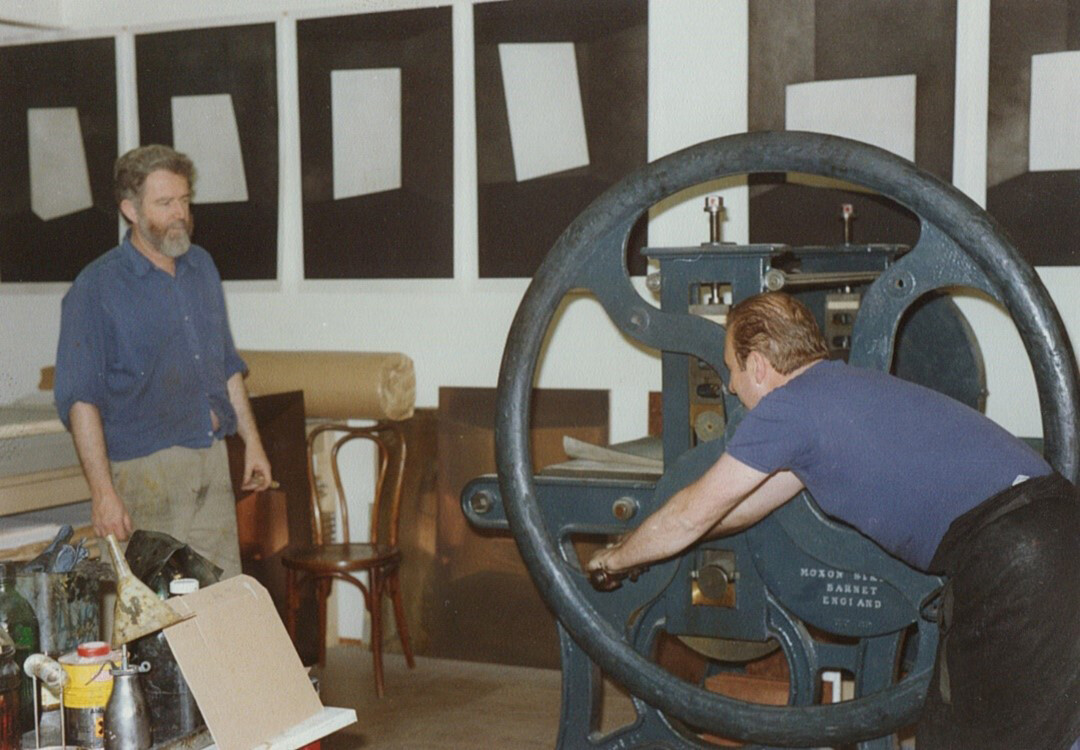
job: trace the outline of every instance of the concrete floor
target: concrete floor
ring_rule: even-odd
[[[355,708],[358,718],[357,723],[323,740],[322,750],[475,750],[479,748],[512,748],[516,750],[549,750],[554,747],[558,729],[561,678],[559,671],[417,657],[415,670],[408,670],[402,655],[385,654],[385,698],[379,699],[375,694],[371,653],[360,645],[338,645],[328,649],[327,664],[320,674],[323,705]],[[636,716],[628,696],[609,685],[605,690],[603,731],[609,731],[632,721]],[[910,737],[901,746],[906,750],[915,747]]]
[[[328,649],[327,664],[321,675],[321,693],[323,704],[355,708],[358,718],[357,723],[323,741],[324,750],[458,750],[481,748],[551,749],[555,744],[559,716],[560,672],[552,670],[419,658],[415,670],[409,670],[400,654],[385,655],[385,698],[375,697],[370,652],[360,646],[342,645]]]

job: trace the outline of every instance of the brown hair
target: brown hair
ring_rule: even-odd
[[[747,298],[732,307],[727,316],[727,334],[731,339],[734,355],[741,368],[751,351],[759,351],[779,374],[788,374],[802,366],[827,357],[828,349],[817,323],[809,310],[802,302],[783,292],[769,292]]]
[[[165,145],[153,144],[131,149],[117,160],[114,171],[114,188],[117,205],[126,199],[136,202],[140,199],[146,178],[154,171],[165,170],[187,179],[189,187],[193,189],[196,173],[193,163],[189,157]]]

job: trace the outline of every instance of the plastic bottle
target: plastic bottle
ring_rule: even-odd
[[[21,673],[26,658],[39,650],[39,636],[38,621],[30,604],[16,589],[15,570],[12,565],[0,563],[0,625],[4,626],[14,643],[15,648],[14,657],[17,669]],[[22,680],[20,691],[19,732],[25,732],[33,729],[35,722],[34,711],[33,680]]]
[[[204,724],[203,719],[188,685],[173,655],[163,632],[159,631],[142,638],[132,644],[136,660],[149,662],[150,670],[139,675],[150,718],[152,739],[156,746],[186,736]],[[199,582],[191,577],[171,580],[169,587],[171,596],[187,594],[198,590]]]

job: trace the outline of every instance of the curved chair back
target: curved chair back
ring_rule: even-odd
[[[329,450],[330,466],[337,497],[337,509],[343,543],[350,543],[348,504],[338,464],[338,455],[342,446],[356,439],[365,439],[373,442],[377,449],[377,473],[371,514],[369,543],[397,546],[402,489],[406,456],[406,447],[404,438],[397,424],[387,421],[380,421],[370,426],[356,427],[341,423],[320,424],[310,431],[307,442],[307,465],[311,499],[312,541],[316,546],[333,541],[324,538],[323,512],[320,502],[314,463],[314,448],[316,439],[323,433],[341,433]]]

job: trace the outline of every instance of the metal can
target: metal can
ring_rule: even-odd
[[[64,717],[69,735],[75,744],[88,748],[102,748],[104,744],[104,716],[113,685],[113,678],[109,669],[121,659],[119,651],[113,651],[107,643],[98,641],[79,644],[75,650],[62,656],[59,661],[68,676],[68,683],[64,690]]]

